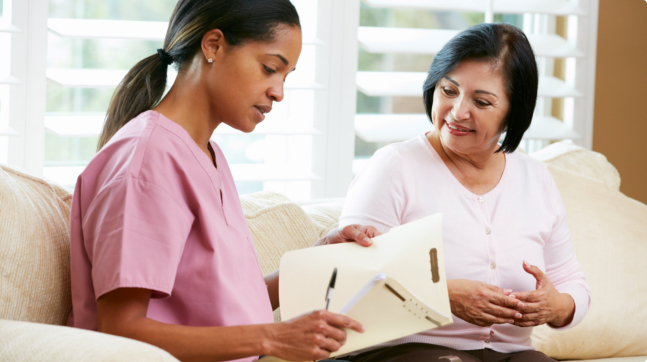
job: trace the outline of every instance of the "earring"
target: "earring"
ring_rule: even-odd
[[[213,59],[211,58],[210,57],[207,61],[209,62],[207,63],[213,63]]]

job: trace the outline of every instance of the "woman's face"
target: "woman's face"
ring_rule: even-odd
[[[302,44],[301,31],[299,27],[280,25],[275,29],[275,38],[272,42],[253,41],[245,43],[241,46],[229,46],[224,44],[216,51],[213,63],[204,65],[209,69],[206,87],[210,97],[212,110],[218,117],[220,121],[227,124],[233,128],[246,132],[252,132],[257,124],[265,120],[265,114],[271,111],[274,102],[281,102],[284,97],[284,82],[289,73],[294,70],[301,52]]]
[[[510,105],[502,75],[494,69],[491,63],[486,62],[469,60],[463,61],[454,69],[437,82],[433,98],[433,104],[431,113],[434,126],[439,135],[443,145],[456,153],[465,154],[471,154],[487,152],[497,147],[497,143],[502,133],[504,120],[508,113]]]

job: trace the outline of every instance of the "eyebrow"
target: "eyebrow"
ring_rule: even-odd
[[[499,97],[495,94],[484,90],[476,90],[475,93],[479,93],[488,94],[498,98]],[[443,76],[443,77],[452,83],[457,86],[460,86],[458,82],[447,76]]]
[[[286,66],[289,65],[289,61],[281,55],[279,54],[266,54],[268,55],[278,57]]]

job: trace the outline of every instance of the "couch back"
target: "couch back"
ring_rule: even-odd
[[[65,323],[71,307],[70,283],[69,224],[70,209],[72,194],[60,187],[6,166],[0,166],[0,319],[7,319],[60,325]]]

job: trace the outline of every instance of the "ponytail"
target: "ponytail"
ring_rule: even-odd
[[[168,64],[162,60],[161,55],[155,54],[144,59],[137,63],[126,75],[117,88],[111,99],[108,110],[104,126],[98,142],[97,152],[111,139],[114,134],[130,120],[134,118],[141,113],[151,109],[161,100],[166,86]]]
[[[179,0],[172,14],[164,43],[164,48],[137,63],[126,75],[117,87],[110,101],[104,126],[97,145],[97,152],[128,122],[142,113],[153,108],[160,102],[166,87],[168,66],[174,62],[179,70],[183,64],[190,59],[200,50],[203,35],[212,29],[221,29],[228,44],[238,46],[247,41],[273,41],[276,26],[282,24],[300,27],[299,17],[295,8],[289,0]]]

